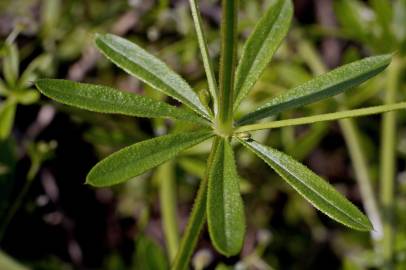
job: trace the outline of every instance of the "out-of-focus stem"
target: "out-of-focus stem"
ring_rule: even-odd
[[[384,269],[394,269],[393,261],[394,255],[394,247],[395,243],[394,239],[395,229],[395,196],[394,192],[396,165],[396,150],[395,146],[396,138],[396,112],[389,112],[384,115],[381,130],[382,139],[381,150],[381,163],[380,174],[381,200],[383,212],[383,234],[382,249],[384,261]],[[385,104],[391,104],[395,102],[399,86],[399,82],[401,63],[400,59],[395,56],[387,72],[387,88],[385,94]]]
[[[176,186],[173,168],[173,164],[171,162],[167,162],[159,167],[157,174],[159,178],[160,184],[160,200],[162,215],[163,229],[166,241],[166,243],[170,260],[173,261],[174,258],[178,249],[179,241],[179,234],[177,220],[176,201]]]
[[[341,127],[350,156],[352,164],[354,168],[355,176],[358,182],[359,187],[365,210],[374,228],[371,234],[375,246],[382,238],[383,234],[382,221],[374,192],[371,183],[371,178],[368,169],[368,163],[361,147],[361,141],[355,124],[353,119],[345,119],[339,121],[340,127]]]

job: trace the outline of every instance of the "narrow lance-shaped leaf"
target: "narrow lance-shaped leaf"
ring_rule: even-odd
[[[253,32],[248,39],[244,47],[242,55],[236,73],[235,96],[234,108],[235,110],[257,81],[272,58],[274,54],[283,40],[287,33],[292,19],[293,11],[293,7],[290,0],[276,0],[269,8],[266,13],[257,24]]]
[[[96,112],[107,113],[120,114],[132,116],[153,118],[154,117],[160,118],[171,117],[176,119],[206,124],[209,122],[194,113],[167,104],[147,97],[117,90],[111,87],[89,84],[73,82],[74,81],[51,79],[41,79],[36,82],[37,88],[45,95],[59,102],[69,105]]]
[[[210,57],[206,38],[203,29],[202,21],[198,4],[197,4],[196,0],[189,0],[193,19],[197,36],[200,49],[204,66],[209,88],[210,93],[213,99],[213,103],[214,111],[217,115],[218,107],[218,89],[213,67],[212,68],[212,63]]]
[[[86,183],[98,187],[110,186],[116,184],[129,180],[153,168],[174,157],[180,152],[197,144],[211,137],[213,132],[205,131],[183,133],[167,135],[140,142],[125,148],[111,155],[100,162],[90,171],[87,177]]]
[[[230,143],[224,139],[221,139],[209,171],[209,175],[207,205],[207,210],[208,226],[212,242],[218,251],[227,256],[236,255],[241,249],[244,241],[245,229],[245,220],[243,202],[240,193],[239,183],[240,179],[237,172],[232,147]]]
[[[345,65],[325,74],[319,76],[307,82],[280,95],[255,111],[250,113],[239,120],[238,125],[248,124],[253,122],[279,113],[286,110],[306,105],[338,94],[348,89],[356,86],[364,82],[384,70],[390,63],[391,59],[391,55],[381,55],[367,58]]]
[[[367,231],[372,229],[372,225],[368,219],[361,211],[338,192],[329,184],[302,164],[285,154],[269,147],[260,144],[250,139],[246,140],[238,139],[242,144],[252,151],[262,159],[270,166],[290,185],[314,206],[331,218],[351,228],[362,231]]]
[[[210,118],[208,111],[200,101],[196,94],[186,81],[173,71],[164,63],[137,45],[125,39],[111,34],[101,35],[98,34],[95,41],[98,48],[107,58],[130,74],[136,77],[156,89],[170,96],[183,103],[204,117],[208,119]]]

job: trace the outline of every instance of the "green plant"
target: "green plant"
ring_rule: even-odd
[[[370,231],[372,227],[367,217],[330,185],[303,165],[286,154],[256,142],[249,133],[257,130],[277,128],[374,114],[406,108],[406,103],[400,103],[299,118],[255,124],[253,122],[273,116],[283,111],[299,107],[336,95],[364,82],[385,69],[391,61],[391,55],[384,55],[367,58],[344,66],[315,78],[278,96],[255,111],[235,120],[235,114],[239,106],[261,75],[288,31],[293,12],[292,1],[280,0],[274,2],[260,21],[244,46],[241,58],[237,64],[237,21],[238,0],[223,0],[219,86],[213,69],[196,0],[189,0],[207,77],[211,101],[201,100],[191,86],[159,60],[132,42],[114,35],[96,35],[95,41],[98,48],[106,57],[118,66],[147,84],[184,104],[188,108],[179,108],[142,96],[119,91],[109,87],[51,79],[41,79],[36,82],[37,87],[44,95],[66,104],[97,112],[121,114],[140,117],[170,118],[194,123],[188,132],[170,134],[137,143],[115,153],[98,163],[88,174],[86,182],[96,187],[104,187],[124,182],[175,157],[179,152],[212,138],[213,142],[211,152],[207,162],[206,177],[202,179],[189,222],[172,267],[176,269],[186,269],[190,257],[206,218],[212,243],[219,252],[227,256],[235,255],[242,249],[245,231],[245,215],[239,187],[239,179],[231,140],[237,141],[261,158],[306,199],[329,217],[351,228],[362,231]]]

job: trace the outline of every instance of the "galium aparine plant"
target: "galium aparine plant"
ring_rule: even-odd
[[[296,108],[334,96],[358,85],[381,72],[390,64],[391,55],[379,55],[351,63],[319,76],[276,97],[256,110],[238,119],[234,118],[239,106],[258,80],[286,35],[292,19],[293,7],[291,0],[275,0],[259,21],[246,42],[239,60],[237,62],[237,48],[238,0],[222,0],[221,48],[219,76],[214,73],[199,11],[197,0],[189,0],[207,79],[208,87],[212,102],[207,106],[198,96],[188,83],[161,61],[134,43],[112,34],[97,34],[95,38],[96,46],[108,59],[131,75],[136,77],[153,88],[181,102],[185,107],[176,107],[148,97],[121,91],[104,86],[52,79],[41,79],[36,82],[37,87],[44,95],[65,104],[97,112],[152,118],[169,118],[194,123],[190,131],[166,135],[136,143],[115,153],[98,163],[88,174],[86,182],[94,187],[107,187],[127,181],[175,157],[180,152],[212,138],[212,147],[207,163],[206,178],[202,179],[189,222],[176,257],[172,265],[173,269],[186,269],[203,225],[207,222],[211,239],[216,250],[227,256],[237,255],[243,246],[245,231],[245,219],[243,201],[240,194],[239,181],[231,140],[237,141],[264,161],[290,185],[315,207],[336,221],[356,230],[369,231],[373,227],[366,216],[327,182],[287,154],[253,140],[250,133],[258,130],[278,128],[380,113],[406,108],[406,102],[285,120],[254,123],[260,120],[275,116],[284,111]]]

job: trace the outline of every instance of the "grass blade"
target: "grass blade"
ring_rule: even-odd
[[[306,105],[330,97],[334,96],[348,89],[356,86],[364,82],[384,70],[390,63],[391,59],[391,55],[381,55],[367,58],[345,65],[325,74],[316,77],[316,78],[309,81],[280,95],[255,111],[245,116],[236,123],[239,125],[247,124],[279,113],[286,110]]]
[[[210,57],[208,49],[207,42],[203,29],[202,21],[198,4],[197,4],[196,0],[189,0],[193,19],[196,32],[201,53],[202,57],[209,88],[210,93],[213,99],[213,104],[215,115],[218,111],[218,89],[214,71]]]
[[[171,268],[173,270],[183,270],[188,269],[190,258],[192,254],[196,244],[199,237],[200,232],[203,227],[206,217],[207,193],[207,187],[208,189],[207,180],[207,176],[201,180],[199,189],[186,229],[182,238],[181,244],[174,262]],[[207,168],[209,168],[212,166],[213,158],[219,143],[219,138],[217,137],[213,140],[213,144],[209,158],[208,157]]]
[[[238,133],[268,129],[279,128],[289,126],[295,126],[300,125],[311,124],[321,122],[337,120],[341,119],[352,118],[388,112],[406,109],[406,102],[399,102],[401,103],[390,104],[359,109],[343,111],[312,116],[270,122],[243,126],[235,130]]]
[[[307,167],[285,154],[269,147],[260,144],[252,140],[246,140],[238,139],[241,143],[261,158],[270,166],[290,185],[315,207],[331,218],[351,228],[362,231],[368,231],[372,229],[372,225],[368,219],[361,211],[338,192],[327,182],[307,168]]]
[[[183,103],[205,118],[210,119],[208,111],[200,101],[196,94],[186,81],[173,71],[164,63],[137,45],[123,38],[110,34],[102,35],[98,34],[95,41],[98,48],[105,56],[115,64],[130,74],[136,77],[156,89],[166,94]]]
[[[221,253],[227,256],[236,255],[241,249],[244,241],[245,229],[245,220],[243,202],[240,193],[239,183],[240,179],[237,173],[232,146],[226,139],[221,139],[220,143],[214,156],[212,165],[209,169],[207,209],[208,226],[211,239],[216,249]]]
[[[277,0],[271,5],[266,13],[257,24],[253,32],[248,39],[244,47],[242,55],[236,73],[235,97],[234,106],[235,110],[241,102],[246,96],[250,90],[254,85],[261,75],[288,32],[293,13],[293,7],[290,0]]]
[[[163,118],[170,117],[175,119],[208,124],[206,120],[193,113],[144,96],[134,94],[117,90],[111,87],[80,83],[66,80],[48,79],[41,79],[36,82],[37,88],[45,95],[59,102],[69,105],[96,112],[107,113],[120,114],[139,117],[158,118]]]
[[[140,142],[125,148],[111,155],[97,164],[89,173],[86,180],[86,183],[96,187],[102,187],[109,186],[121,183],[142,174],[151,169],[174,157],[180,152],[197,144],[211,137],[212,133],[209,131],[194,132],[174,134],[164,136]]]

